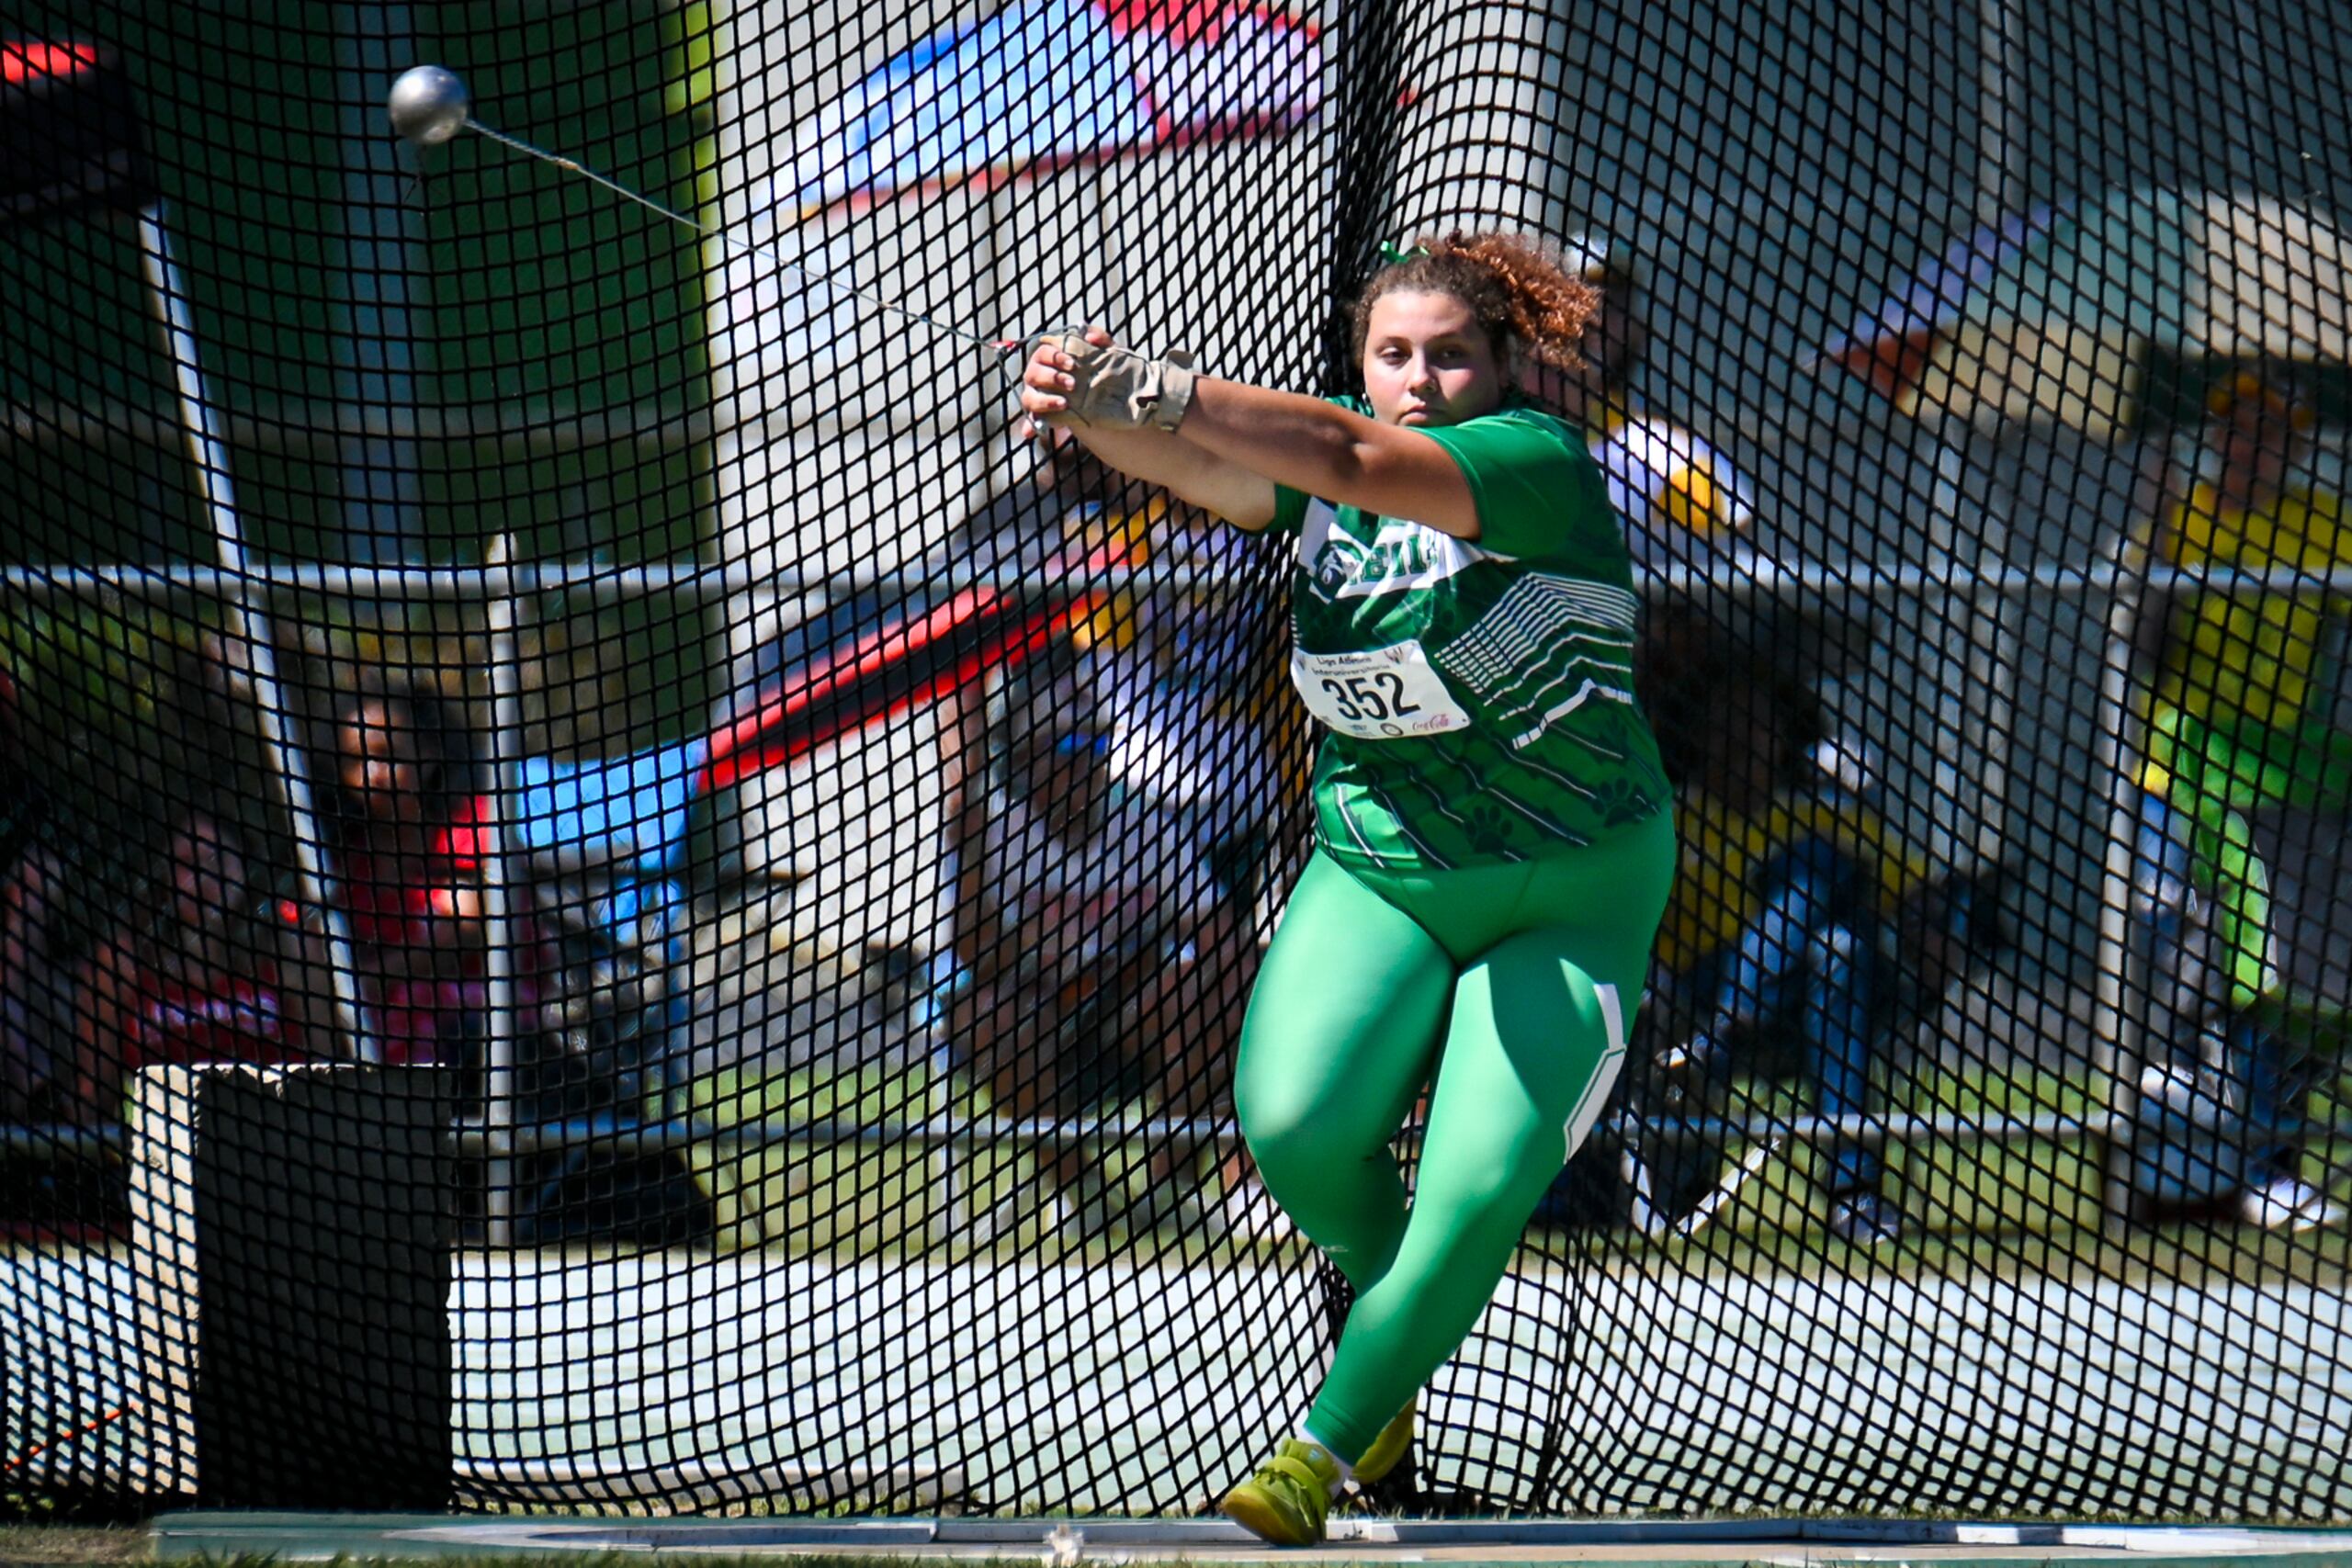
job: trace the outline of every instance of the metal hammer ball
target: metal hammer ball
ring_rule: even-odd
[[[447,67],[422,64],[404,72],[393,84],[387,105],[393,128],[404,139],[420,145],[438,144],[453,138],[466,126],[470,102],[463,81]]]

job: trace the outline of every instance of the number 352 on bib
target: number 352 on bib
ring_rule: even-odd
[[[1376,649],[1329,654],[1294,651],[1291,676],[1307,706],[1328,728],[1353,738],[1373,740],[1425,737],[1467,727],[1471,716],[1456,703],[1418,642],[1409,640]]]

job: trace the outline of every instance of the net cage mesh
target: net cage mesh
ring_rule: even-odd
[[[1422,1394],[1413,1457],[1373,1501],[1423,1512],[1834,1510],[2343,1517],[2352,1371],[2344,1351],[2343,812],[2352,795],[2341,459],[2346,405],[2345,41],[2325,10],[2178,4],[1617,6],[1109,0],[311,6],[83,3],[0,13],[0,1490],[17,1509],[217,1504],[718,1512],[1198,1512],[1305,1409],[1348,1311],[1347,1291],[1257,1182],[1229,1092],[1246,999],[1311,843],[1314,726],[1287,682],[1292,553],[1022,431],[1000,343],[1088,321],[1232,379],[1334,396],[1357,386],[1345,312],[1386,245],[1462,227],[1542,237],[1602,300],[1571,396],[1637,561],[1639,692],[1676,782],[1681,869],[1623,1073],[1476,1328]],[[445,142],[392,133],[391,82],[426,62],[463,78],[474,119]]]

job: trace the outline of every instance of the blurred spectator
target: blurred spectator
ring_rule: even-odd
[[[2344,594],[2256,587],[2202,589],[2143,604],[2139,623],[2143,658],[2157,673],[2140,784],[2135,910],[2144,929],[2159,1004],[2151,1021],[2153,1062],[2146,1089],[2159,1103],[2181,1100],[2183,1084],[2214,1083],[2205,1099],[2233,1115],[2244,1148],[2240,1169],[2205,1174],[2234,1192],[2239,1215],[2261,1227],[2301,1229],[2340,1221],[2344,1212],[2302,1178],[2299,1124],[2309,1070],[2277,1026],[2287,987],[2275,941],[2280,919],[2256,830],[2263,818],[2287,812],[2338,818],[2352,802],[2352,741],[2322,665],[2332,648],[2339,663],[2348,609]],[[2210,392],[2205,474],[2162,511],[2156,558],[2185,570],[2325,573],[2352,565],[2341,500],[2298,479],[2313,423],[2312,410],[2291,381],[2250,371],[2233,374]],[[2209,1196],[2193,1179],[2174,1197]]]
[[[1261,541],[1155,492],[1144,512],[1128,513],[1114,534],[1147,586],[1114,623],[1132,632],[1096,640],[1080,668],[1093,713],[1111,716],[1112,841],[1154,885],[1148,902],[1159,911],[1162,964],[1134,997],[1125,1048],[1149,1087],[1159,1116],[1176,1124],[1198,1124],[1229,1111],[1233,1053],[1261,952],[1257,906],[1270,878],[1273,819],[1285,797],[1305,800],[1308,748],[1297,747],[1297,777],[1284,780],[1276,767],[1267,716],[1293,712],[1283,661],[1265,655],[1287,627],[1286,606],[1255,552]],[[1217,1164],[1216,1198],[1199,1188],[1197,1139],[1174,1132],[1152,1146],[1142,1205],[1149,1217],[1182,1220],[1202,1210],[1214,1228],[1240,1233],[1281,1231],[1288,1224],[1256,1179],[1238,1138]],[[1193,585],[1178,587],[1176,574],[1191,573]]]
[[[29,746],[18,688],[8,671],[0,668],[0,1122],[46,1121],[62,1113],[70,1088],[62,1070],[72,1053],[72,968],[60,907],[66,878],[65,863],[47,840],[50,819],[47,798],[27,761]]]
[[[1102,494],[1124,492],[1125,484],[1063,432],[1043,442],[1044,458],[1023,483],[996,495],[955,531],[929,573],[952,585],[1001,573],[1069,572],[1073,553],[1082,558],[1089,533],[1101,535]],[[989,898],[982,848],[989,821],[990,703],[1008,699],[1034,678],[1028,671],[990,671],[938,699],[934,707],[945,837],[946,874],[952,890],[948,947],[934,957],[931,983],[943,995],[954,995],[974,975],[972,926]],[[1071,724],[1088,715],[1056,715],[1049,706],[1040,716],[1046,724]],[[1090,644],[1099,629],[1096,615],[1073,630]],[[1067,661],[1069,649],[1048,649],[1038,659]]]
[[[1633,389],[1650,341],[1640,306],[1638,267],[1630,247],[1589,236],[1570,247],[1600,299],[1574,367],[1540,363],[1530,379],[1536,396],[1581,423],[1626,533],[1644,601],[1634,678],[1669,774],[1684,791],[1685,871],[1659,938],[1663,977],[1685,989],[1713,987],[1717,971],[1729,971],[1747,919],[1770,910],[1777,930],[1792,922],[1824,938],[1847,913],[1854,867],[1829,853],[1830,839],[1788,841],[1792,808],[1812,781],[1808,750],[1823,738],[1815,682],[1829,671],[1827,623],[1770,591],[1775,565],[1747,538],[1755,513],[1744,480],[1724,453],[1687,426],[1646,407]],[[1694,890],[1690,859],[1694,812],[1739,817],[1747,830],[1781,832],[1744,851],[1780,879],[1770,886],[1718,871],[1707,877],[1704,900]],[[1580,1156],[1546,1200],[1544,1216],[1556,1222],[1604,1221],[1623,1214],[1623,1193],[1599,1142]],[[1837,1104],[1860,1103],[1853,1064],[1869,1044],[1831,1026],[1836,1010],[1870,1007],[1859,994],[1814,1020],[1814,1069]],[[1831,975],[1796,975],[1800,948],[1767,942],[1758,930],[1744,983],[1765,987],[1770,1004],[1833,982]],[[1853,1223],[1871,1229],[1882,1218],[1872,1155],[1841,1150],[1841,1197],[1855,1196]],[[1843,978],[1866,993],[1874,978],[1861,965]],[[1626,1074],[1618,1093],[1633,1096],[1639,1075]],[[1841,640],[1865,645],[1850,623]]]
[[[1586,280],[1599,291],[1601,303],[1587,330],[1577,367],[1539,363],[1529,379],[1535,395],[1583,426],[1615,506],[1628,523],[1628,543],[1638,572],[1659,574],[1678,568],[1708,579],[1752,568],[1757,558],[1744,536],[1754,516],[1745,483],[1724,454],[1692,430],[1645,407],[1631,388],[1647,350],[1649,335],[1640,312],[1638,269],[1630,248],[1590,236],[1569,245]]]
[[[1091,852],[1108,812],[1108,733],[1033,724],[1013,736],[999,789],[991,790],[985,827],[966,870],[983,889],[958,912],[957,947],[965,971],[948,1011],[949,1025],[1001,1113],[1019,1120],[1060,1119],[1083,1109],[1082,1079],[1122,1007],[1122,989],[1142,951],[1129,938],[1120,866]],[[1049,1144],[1039,1154],[1059,1193],[1098,1202],[1104,1193],[1089,1152],[1067,1142]]]
[[[487,1039],[489,1001],[483,926],[485,873],[492,844],[486,802],[468,789],[462,763],[436,703],[419,695],[373,694],[354,699],[336,716],[334,735],[340,897],[350,925],[373,1037],[387,1063],[479,1063],[481,1043]],[[531,945],[518,942],[515,978],[520,995],[528,998],[535,971]]]
[[[1770,682],[1725,694],[1716,710],[1725,743],[1712,753],[1713,766],[1685,789],[1679,811],[1683,863],[1658,943],[1654,1020],[1674,1042],[1657,1056],[1670,1093],[1720,1111],[1738,1066],[1795,1067],[1811,1082],[1816,1112],[1826,1119],[1883,1117],[1880,1064],[1897,977],[1888,942],[1905,899],[1925,885],[1925,867],[1894,841],[1858,791],[1826,769],[1817,710],[1807,691]],[[1869,1140],[1840,1134],[1826,1142],[1829,1232],[1846,1242],[1874,1247],[1900,1235],[1901,1212],[1882,1194],[1883,1151]],[[1694,1143],[1651,1154],[1652,1201],[1661,1213],[1679,1218],[1718,1184],[1724,1153]]]
[[[1179,665],[1118,707],[1110,752],[1112,788],[1107,843],[1149,886],[1134,897],[1134,908],[1153,934],[1142,946],[1160,955],[1134,986],[1121,1037],[1152,1093],[1159,1116],[1179,1124],[1199,1124],[1229,1110],[1233,1055],[1261,955],[1256,911],[1270,875],[1271,820],[1279,788],[1263,734],[1248,712],[1218,698],[1222,687],[1185,669]],[[1151,1149],[1143,1209],[1154,1218],[1184,1218],[1200,1195],[1195,1164],[1201,1143],[1185,1131],[1172,1131]],[[1248,1156],[1237,1138],[1218,1165],[1210,1222],[1215,1228],[1246,1233],[1287,1224],[1250,1170]],[[1232,614],[1196,599],[1182,605],[1189,627]],[[1242,666],[1220,660],[1216,669],[1227,677]]]
[[[1225,1085],[1256,955],[1252,918],[1258,851],[1247,841],[1218,835],[1180,803],[1152,797],[1121,779],[1122,740],[1113,728],[1069,714],[1028,712],[1011,727],[975,861],[983,888],[959,919],[959,946],[969,972],[949,1006],[948,1023],[1003,1113],[1021,1121],[1080,1116],[1130,1085],[1155,1094],[1161,1115],[1182,1122],[1210,1115]],[[1060,1193],[1102,1215],[1125,1207],[1101,1179],[1092,1152],[1057,1142],[1040,1154]],[[1148,1219],[1170,1214],[1195,1146],[1182,1134],[1156,1142],[1140,1213]],[[1033,710],[1069,693],[1064,682],[1032,694]]]
[[[183,815],[167,840],[157,886],[134,900],[131,914],[99,942],[80,970],[74,1119],[93,1125],[120,1117],[129,1077],[146,1066],[194,1061],[280,1062],[301,1058],[330,1036],[311,1024],[311,1008],[332,1008],[332,997],[313,995],[306,976],[288,963],[290,934],[300,931],[291,912],[265,898],[254,884],[243,840],[235,829],[198,811]]]
[[[1007,1113],[1021,1119],[1081,1114],[1126,1079],[1149,1089],[1164,1119],[1186,1124],[1213,1115],[1230,1081],[1229,1057],[1258,957],[1255,904],[1267,844],[1259,826],[1276,806],[1264,740],[1254,733],[1227,642],[1253,634],[1246,609],[1227,596],[1120,591],[1074,618],[1069,637],[1010,673],[975,682],[940,704],[941,764],[954,891],[951,943],[933,971],[951,1034]],[[1080,559],[1115,560],[1140,573],[1156,555],[1205,569],[1222,534],[1117,477],[1057,431],[1033,484],[986,507],[962,533],[967,558],[979,570],[1012,563],[1076,579]],[[1196,1184],[1194,1139],[1182,1133],[1154,1142],[1140,1213],[1171,1218]],[[1046,1158],[1062,1190],[1096,1207],[1111,1203],[1082,1152],[1063,1145]],[[1231,1219],[1252,1213],[1252,1191],[1237,1148],[1220,1171]]]
[[[1630,247],[1589,235],[1568,247],[1600,299],[1574,368],[1539,362],[1529,379],[1535,395],[1582,424],[1615,508],[1623,518],[1645,609],[1635,653],[1635,682],[1671,777],[1684,781],[1711,764],[1706,754],[1724,739],[1707,722],[1718,692],[1752,682],[1764,657],[1800,679],[1818,679],[1836,660],[1829,644],[1863,647],[1859,622],[1837,626],[1771,589],[1779,567],[1749,539],[1756,512],[1745,480],[1724,453],[1692,429],[1647,406],[1634,389],[1651,340],[1641,309],[1639,266]]]
[[[1662,929],[1642,1031],[1654,1041],[1649,1075],[1630,1075],[1629,1097],[1653,1092],[1660,1102],[1634,1107],[1649,1117],[1717,1119],[1733,1106],[1736,1077],[1804,1077],[1819,1117],[1867,1123],[1883,1119],[1888,1062],[1953,976],[1998,940],[1999,875],[1937,877],[1877,815],[1870,761],[1860,745],[1825,738],[1819,701],[1807,683],[1761,665],[1748,682],[1722,688],[1705,716],[1721,741],[1705,751],[1706,770],[1685,784],[1677,812],[1683,863]],[[1729,1160],[1719,1134],[1704,1136],[1669,1122],[1639,1137],[1626,1164],[1655,1224],[1687,1224],[1721,1187]],[[1884,1153],[1875,1139],[1846,1133],[1824,1140],[1827,1230],[1849,1244],[1873,1247],[1900,1238],[1905,1216],[1883,1191]],[[1623,1219],[1634,1192],[1611,1192],[1596,1159],[1580,1160],[1556,1183],[1543,1216],[1556,1224]]]

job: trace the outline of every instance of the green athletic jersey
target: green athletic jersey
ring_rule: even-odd
[[[1476,502],[1482,537],[1471,544],[1409,520],[1385,518],[1279,487],[1273,530],[1297,536],[1292,678],[1309,706],[1329,728],[1314,773],[1318,843],[1340,862],[1400,870],[1523,861],[1581,844],[1661,810],[1671,798],[1657,747],[1632,688],[1632,652],[1638,608],[1624,532],[1581,434],[1554,417],[1516,402],[1458,425],[1427,430],[1460,464]]]

